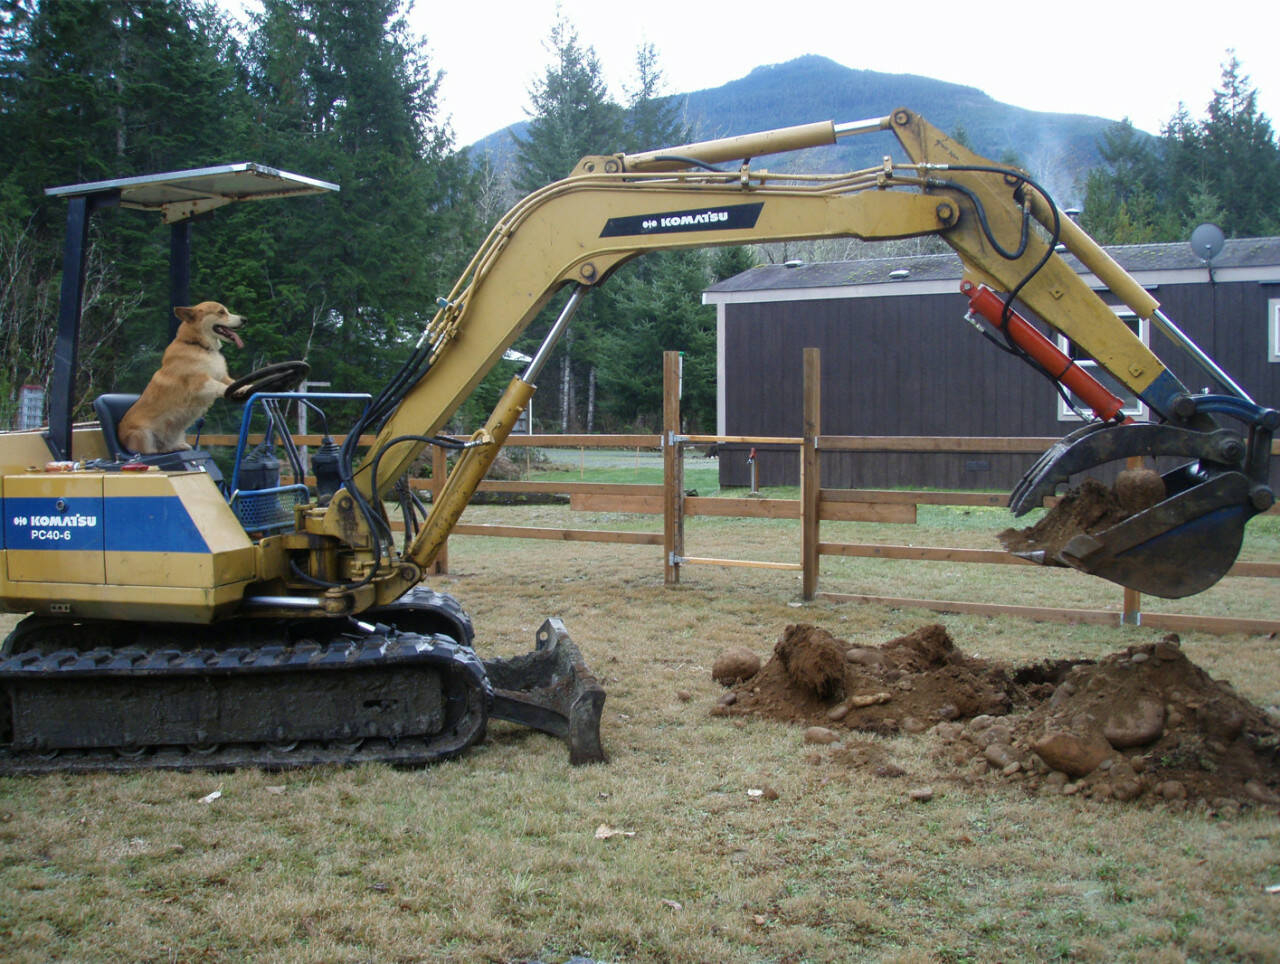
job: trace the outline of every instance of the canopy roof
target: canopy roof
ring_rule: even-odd
[[[88,195],[117,195],[121,207],[161,211],[165,223],[173,223],[230,203],[338,191],[338,185],[250,162],[233,164],[48,188],[45,194],[54,197],[72,197]]]

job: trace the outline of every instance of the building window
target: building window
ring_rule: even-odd
[[[1280,298],[1268,300],[1268,361],[1273,362],[1280,362]]]
[[[1058,347],[1083,369],[1124,402],[1122,413],[1137,420],[1146,420],[1149,415],[1148,407],[1125,386],[1104,370],[1086,353],[1059,332],[1057,336]],[[1069,398],[1064,399],[1060,393],[1057,397],[1058,419],[1062,421],[1081,421],[1081,415],[1077,414],[1077,409],[1087,417],[1093,416],[1089,406],[1063,387]],[[1149,344],[1149,325],[1146,319],[1140,318],[1131,309],[1120,307],[1114,309],[1119,317],[1144,344]]]

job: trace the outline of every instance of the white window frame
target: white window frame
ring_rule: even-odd
[[[1149,345],[1150,326],[1147,319],[1137,316],[1135,312],[1125,306],[1113,306],[1112,310],[1132,328],[1131,322],[1137,321],[1137,335],[1144,345]],[[1079,422],[1084,420],[1071,407],[1060,393],[1054,392],[1057,403],[1057,417],[1059,421]],[[1145,421],[1149,419],[1149,408],[1139,398],[1135,404],[1127,405],[1121,409],[1122,413],[1138,421]],[[1089,358],[1074,359],[1079,367],[1092,375],[1099,367],[1097,362]],[[1057,346],[1064,354],[1071,355],[1071,344],[1066,335],[1057,332]],[[1088,413],[1088,406],[1081,403],[1081,408]]]
[[[1267,319],[1268,335],[1268,361],[1274,363],[1280,363],[1280,298],[1268,299]]]

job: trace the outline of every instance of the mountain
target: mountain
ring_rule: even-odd
[[[746,76],[716,88],[671,96],[698,140],[728,136],[827,119],[840,123],[885,116],[898,107],[910,107],[949,135],[962,128],[974,150],[996,161],[1011,154],[1065,206],[1080,203],[1085,173],[1100,162],[1096,147],[1099,136],[1114,121],[1093,116],[1032,111],[996,101],[978,89],[910,74],[892,74],[848,68],[822,56],[808,55],[780,64],[755,68]],[[890,133],[843,138],[836,146],[806,151],[794,158],[762,160],[761,164],[773,170],[815,173],[857,169],[877,164],[886,153],[905,161]],[[486,156],[499,172],[515,158],[513,135],[524,132],[527,121],[493,133],[470,147],[473,156]]]

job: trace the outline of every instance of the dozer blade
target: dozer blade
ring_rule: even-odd
[[[1222,578],[1233,564],[1242,544],[1245,524],[1256,512],[1249,500],[1250,481],[1241,473],[1228,473],[1180,493],[1109,528],[1097,532],[1076,534],[1060,551],[1056,560],[1043,560],[1064,564],[1141,592],[1165,598],[1182,598],[1205,590]]]
[[[490,717],[521,724],[561,738],[568,744],[571,765],[607,762],[598,731],[606,693],[584,664],[581,654],[559,618],[548,618],[536,633],[536,649],[531,653],[506,659],[484,660],[484,667],[495,692]]]

